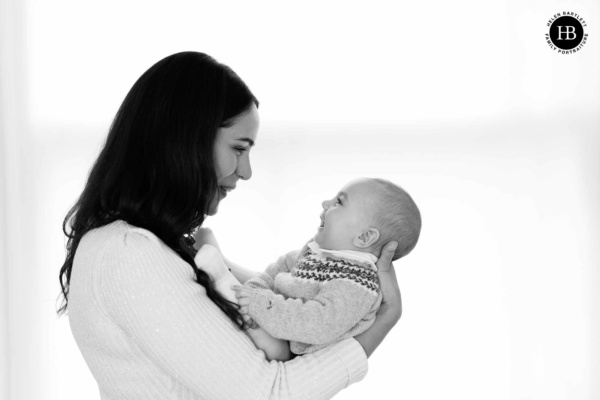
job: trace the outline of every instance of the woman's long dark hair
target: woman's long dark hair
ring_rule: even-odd
[[[237,305],[228,301],[218,293],[208,275],[196,267],[194,261],[195,251],[186,238],[188,234],[201,225],[218,188],[213,156],[213,149],[218,129],[229,124],[258,101],[239,77],[229,68],[205,54],[194,52],[183,52],[166,57],[154,65],[141,76],[130,90],[117,113],[109,131],[106,142],[91,171],[86,185],[79,199],[67,214],[63,223],[63,231],[68,238],[66,258],[59,275],[63,298],[58,314],[64,314],[67,310],[70,279],[75,254],[82,237],[91,230],[119,220],[151,231],[193,268],[198,283],[204,287],[209,298],[241,328],[245,326]]]

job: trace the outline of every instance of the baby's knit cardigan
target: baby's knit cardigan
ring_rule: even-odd
[[[340,340],[358,335],[366,330],[373,324],[382,299],[375,266],[372,261],[377,259],[368,253],[332,251],[319,249],[315,242],[307,244],[300,252],[288,253],[266,269],[259,277],[248,281],[245,285],[254,289],[249,308],[249,314],[261,327],[274,337],[290,341],[290,350],[296,354],[302,354],[314,352]]]

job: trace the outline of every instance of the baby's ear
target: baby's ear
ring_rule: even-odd
[[[367,228],[369,229],[356,236],[353,240],[353,245],[359,248],[368,248],[375,244],[378,240],[380,236],[379,230],[375,228]]]

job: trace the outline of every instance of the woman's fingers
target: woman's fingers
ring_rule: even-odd
[[[250,299],[251,294],[253,290],[239,285],[231,285],[231,289],[235,291],[235,296],[238,300],[238,305],[240,306],[240,310],[243,314],[247,314],[249,309]]]
[[[249,288],[239,285],[231,285],[230,288],[235,291],[235,297],[239,299],[243,297],[250,297],[254,289]]]
[[[377,264],[379,280],[383,298],[380,308],[380,312],[376,316],[388,318],[394,323],[401,317],[402,311],[401,295],[395,272],[395,268],[391,262],[395,250],[397,246],[397,242],[388,242],[383,249]]]
[[[398,243],[394,241],[389,241],[383,248],[380,256],[377,262],[378,271],[388,271],[390,268],[394,253],[397,247]]]
[[[402,307],[399,287],[396,277],[394,267],[391,262],[394,253],[397,246],[397,242],[389,242],[384,247],[377,263],[377,269],[382,297],[382,301],[376,316],[375,322],[369,329],[354,338],[362,345],[367,357],[371,355],[398,321],[402,312]]]
[[[194,234],[193,236],[196,242],[195,247],[199,249],[205,244],[209,244],[220,250],[217,240],[215,236],[210,228],[199,228]]]
[[[256,329],[260,326],[248,315],[246,314],[242,316],[248,328],[252,329]]]
[[[241,291],[242,287],[241,285],[231,285],[230,288],[238,293]]]

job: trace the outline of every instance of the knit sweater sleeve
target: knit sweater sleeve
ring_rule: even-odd
[[[285,362],[268,362],[245,334],[238,329],[206,295],[204,288],[195,282],[192,268],[153,235],[146,231],[134,229],[114,239],[106,252],[94,285],[96,299],[107,314],[153,363],[201,398],[218,399],[328,399],[347,386],[362,379],[367,369],[366,357],[362,348],[354,339],[348,339],[320,351]]]
[[[288,253],[282,256],[275,262],[269,265],[258,277],[250,279],[243,284],[246,286],[255,289],[265,289],[273,291],[275,278],[280,273],[286,273],[292,270],[298,257],[299,252],[296,250]]]
[[[276,338],[316,345],[322,345],[332,343],[358,323],[366,315],[377,300],[377,293],[366,289],[359,284],[344,279],[336,279],[327,282],[323,285],[318,294],[310,300],[305,300],[301,298],[286,298],[267,290],[257,289],[252,294],[249,307],[249,314],[263,329]]]

